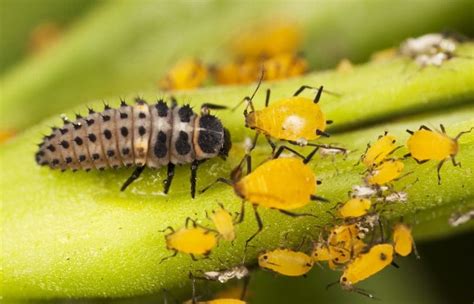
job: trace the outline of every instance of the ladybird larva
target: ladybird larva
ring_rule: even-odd
[[[230,133],[223,126],[220,120],[209,113],[209,109],[221,109],[226,107],[210,104],[202,104],[200,115],[196,114],[189,105],[178,106],[173,98],[171,108],[164,100],[159,100],[154,104],[150,105],[138,97],[134,105],[129,105],[123,100],[118,108],[112,108],[106,104],[102,112],[96,112],[90,108],[87,117],[76,115],[76,121],[70,121],[64,118],[64,124],[62,128],[53,127],[51,134],[44,137],[35,156],[36,162],[40,165],[63,170],[70,169],[74,171],[82,169],[88,171],[92,169],[103,170],[109,168],[136,167],[133,173],[122,186],[121,191],[125,190],[133,181],[137,179],[146,167],[156,169],[167,166],[167,177],[164,182],[164,193],[168,193],[174,174],[175,165],[191,164],[191,197],[195,196],[196,175],[199,164],[211,158],[218,156],[225,159],[231,147]]]

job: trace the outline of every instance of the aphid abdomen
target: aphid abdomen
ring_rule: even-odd
[[[59,129],[60,136],[59,143],[59,149],[62,156],[63,163],[62,168],[63,170],[67,169],[71,169],[75,171],[81,168],[76,157],[74,149],[72,143],[72,138],[74,129],[72,123],[68,122],[62,127],[64,128]]]
[[[74,130],[72,138],[72,145],[75,152],[76,157],[79,164],[82,169],[88,171],[93,168],[94,168],[92,160],[89,154],[88,148],[87,137],[87,124],[85,119],[79,116],[78,116],[76,120],[73,125]]]
[[[182,107],[177,106],[172,109],[172,135],[170,145],[170,162],[174,164],[182,164],[191,163],[195,158],[195,154],[192,141],[194,128],[194,121],[196,116],[189,105],[185,105]]]
[[[169,150],[172,131],[171,121],[172,123],[172,112],[164,101],[160,100],[154,105],[150,106],[151,129],[150,142],[146,164],[148,167],[156,169],[169,163]]]
[[[147,156],[149,144],[151,125],[149,106],[143,100],[137,99],[137,104],[133,108],[133,141],[134,161],[136,166],[144,166],[146,163]]]
[[[101,117],[99,113],[92,112],[86,119],[87,129],[87,139],[88,137],[87,143],[89,154],[91,157],[95,168],[101,170],[102,170],[108,167],[108,164],[103,151],[100,130]]]
[[[117,135],[115,123],[116,110],[110,108],[106,106],[106,108],[101,114],[100,130],[101,128],[101,139],[106,160],[111,168],[118,168],[122,166],[122,164],[119,153],[118,149],[117,140]]]
[[[134,161],[133,144],[133,116],[132,107],[127,105],[123,101],[121,105],[115,113],[115,117],[117,136],[118,149],[120,153],[120,157],[122,161],[123,165],[128,167],[133,165]]]

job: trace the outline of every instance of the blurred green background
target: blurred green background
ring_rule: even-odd
[[[19,132],[49,116],[56,115],[73,106],[93,100],[154,90],[157,96],[164,94],[157,90],[156,82],[171,64],[185,56],[198,56],[206,60],[224,60],[229,57],[227,45],[233,35],[247,26],[275,16],[285,16],[300,23],[304,34],[303,50],[309,59],[312,70],[334,67],[341,59],[348,58],[355,63],[367,61],[374,51],[396,46],[404,39],[425,33],[447,30],[456,31],[472,37],[474,33],[474,0],[443,1],[439,0],[397,1],[384,0],[293,2],[275,1],[143,1],[42,0],[0,0],[0,131],[9,130]],[[412,257],[400,262],[401,269],[392,268],[360,285],[373,292],[386,303],[471,303],[474,299],[472,276],[474,265],[472,261],[473,234],[469,233],[450,238],[420,241],[417,245],[422,259],[418,261]],[[315,268],[308,278],[291,279],[278,277],[266,272],[258,272],[252,280],[251,289],[252,303],[365,303],[371,301],[359,295],[343,292],[336,286],[325,292],[325,285],[336,280],[338,274]],[[129,300],[133,302],[157,303],[161,301],[161,296],[148,296]],[[42,33],[53,42],[35,48]],[[93,302],[106,302],[109,300],[93,300]],[[115,302],[130,302],[116,299]]]

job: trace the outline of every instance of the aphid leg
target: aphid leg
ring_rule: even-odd
[[[173,254],[172,254],[169,256],[162,258],[159,263],[160,264],[166,260],[170,258],[171,258],[175,257],[178,253],[178,251],[174,250],[172,251],[174,251]]]
[[[285,215],[293,217],[298,217],[309,216],[317,218],[319,217],[313,214],[307,213],[295,213],[285,210],[278,209],[279,212]]]
[[[276,148],[276,144],[272,141],[270,136],[267,135],[265,136],[268,143],[270,145],[272,149],[272,154],[274,154]]]
[[[283,150],[286,150],[291,152],[297,156],[303,159],[304,161],[306,158],[306,157],[293,149],[287,146],[283,145],[284,146],[280,146],[277,151],[273,156],[272,158],[275,159],[279,157],[282,154]]]
[[[247,291],[250,281],[250,275],[248,275],[243,278],[243,283],[242,290],[240,296],[240,300],[244,301],[246,297]]]
[[[196,188],[197,170],[199,165],[203,163],[203,161],[201,160],[194,160],[191,165],[191,175],[190,179],[191,187],[191,196],[194,200],[195,196]]]
[[[254,214],[257,222],[258,228],[258,229],[250,238],[246,240],[246,244],[245,248],[247,248],[249,243],[263,230],[263,224],[257,209],[258,207],[258,205],[253,205]]]
[[[451,159],[453,166],[457,167],[461,167],[461,162],[458,162],[456,161],[454,156],[452,156]]]
[[[310,198],[313,201],[327,202],[325,203],[329,202],[329,200],[319,196],[315,195],[311,195]]]
[[[159,231],[160,232],[167,232],[165,231],[170,230],[171,233],[174,233],[175,231],[173,227],[169,226],[164,229]]]
[[[375,297],[375,296],[363,289],[355,287],[353,287],[352,286],[351,291],[353,291],[357,293],[365,296],[371,299],[378,300],[379,300],[379,299]]]
[[[401,267],[396,263],[393,261],[391,263],[392,266],[398,269]]]
[[[233,185],[232,181],[225,178],[217,178],[216,180],[206,187],[200,190],[199,193],[200,194],[204,193],[206,191],[210,188],[214,186],[214,185],[218,183],[222,183],[226,184],[230,186],[234,186]]]
[[[208,114],[210,112],[207,110],[217,110],[228,109],[228,107],[224,105],[220,105],[211,103],[203,103],[201,106],[201,113],[204,114]],[[203,112],[204,110],[204,113]]]
[[[441,180],[440,171],[445,161],[446,160],[442,160],[442,162],[441,160],[437,167],[438,185],[441,185]]]
[[[425,125],[421,125],[419,128],[419,130],[425,129],[424,130],[432,131],[430,128]]]
[[[322,131],[318,129],[316,131],[316,135],[322,136],[325,137],[330,137],[330,134],[324,131]]]
[[[415,134],[414,133],[414,132],[408,129],[406,129],[406,132],[410,134],[411,135]]]
[[[269,106],[271,91],[272,90],[268,89],[266,91],[265,103],[265,107],[268,107]]]
[[[171,163],[169,163],[167,169],[167,177],[164,181],[164,189],[163,191],[166,195],[168,192],[170,187],[174,176],[175,168],[175,164]]]
[[[303,163],[306,164],[310,162],[316,153],[319,149],[319,147],[316,147],[313,151],[308,154],[303,160]],[[322,183],[319,181],[317,181],[318,184]]]
[[[443,134],[446,134],[446,132],[445,128],[443,124],[440,124],[440,128]]]
[[[132,174],[125,182],[122,186],[120,190],[120,191],[124,191],[127,187],[139,177],[144,170],[145,168],[145,166],[140,166],[142,167],[137,167],[133,172]]]
[[[371,146],[370,143],[368,143],[364,152],[360,157],[357,163],[353,165],[355,166],[354,167],[359,165],[363,159],[364,157],[367,153],[367,152]]]
[[[236,224],[240,224],[244,219],[245,209],[245,201],[242,201],[241,203],[241,207],[240,214],[236,222]]]
[[[456,141],[462,136],[465,134],[472,132],[473,129],[474,131],[474,127],[471,127],[469,130],[460,132],[454,139]]]

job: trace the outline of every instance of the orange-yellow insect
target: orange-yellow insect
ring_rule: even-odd
[[[259,255],[258,259],[258,263],[261,268],[265,268],[284,275],[289,276],[300,276],[304,275],[312,269],[314,262],[312,257],[302,252],[290,250],[291,249],[277,249],[275,250],[266,252]]]
[[[206,66],[199,60],[194,58],[189,58],[179,62],[170,69],[167,73],[159,82],[159,87],[164,90],[172,90],[193,89],[198,87],[202,85],[207,78],[208,74],[208,70]]]
[[[260,134],[264,135],[274,152],[277,146],[271,139],[284,140],[294,145],[303,146],[311,146],[338,149],[345,152],[345,149],[331,146],[318,144],[310,142],[322,136],[330,136],[326,131],[326,125],[333,122],[325,119],[325,116],[318,103],[323,92],[323,86],[319,87],[313,100],[299,95],[302,92],[306,89],[315,89],[307,85],[302,86],[296,91],[292,97],[282,99],[269,105],[270,97],[270,89],[266,91],[265,109],[255,110],[252,100],[259,88],[261,81],[260,81],[251,97],[245,97],[241,102],[248,102],[244,112],[246,126],[257,131],[252,147],[255,146],[257,139]],[[275,154],[275,158],[285,149],[297,154],[297,152],[285,146],[281,146]],[[263,73],[261,79],[265,76]],[[247,109],[250,108],[250,113]]]
[[[407,147],[410,153],[405,156],[410,156],[420,164],[432,160],[440,161],[437,168],[438,184],[442,183],[441,182],[440,169],[446,160],[451,159],[454,166],[460,166],[460,163],[456,162],[455,157],[459,151],[459,146],[458,141],[461,136],[472,131],[474,127],[466,131],[460,132],[456,137],[452,138],[447,135],[444,126],[440,124],[441,131],[433,131],[424,125],[420,126],[419,130],[414,132],[409,130],[406,131],[411,135],[407,142]]]
[[[359,255],[351,262],[347,265],[340,279],[341,286],[345,289],[351,290],[354,288],[353,285],[379,272],[392,263],[393,259],[393,246],[390,244],[379,244],[371,247],[368,252]]]
[[[411,231],[410,227],[402,223],[399,223],[394,226],[393,231],[393,243],[394,249],[397,254],[401,256],[408,256],[414,249],[414,242]]]
[[[263,67],[265,72],[264,76],[264,80],[274,80],[283,79],[300,75],[302,75],[307,72],[308,67],[308,63],[306,59],[301,55],[296,54],[292,53],[285,53],[283,54],[277,55],[268,59],[263,62]]]
[[[234,219],[231,214],[227,211],[221,203],[219,203],[220,208],[217,210],[213,210],[209,217],[214,224],[219,234],[224,240],[229,241],[233,241],[235,238]]]
[[[350,261],[353,257],[358,255],[366,246],[366,245],[360,238],[359,228],[358,228],[357,224],[351,224],[345,225],[335,226],[330,232],[328,239],[328,246],[329,252],[331,257],[332,265],[330,263],[330,268],[336,267],[340,265],[344,264]]]
[[[264,57],[268,58],[283,53],[293,53],[297,51],[300,45],[302,39],[301,35],[301,31],[299,27],[296,23],[285,20],[276,20],[272,18],[271,22],[266,21],[262,24],[256,25],[243,32],[239,33],[232,42],[232,48],[235,55],[239,58],[250,59],[248,58],[256,59]]]
[[[385,132],[384,135],[379,136],[377,141],[372,145],[368,144],[367,149],[363,156],[362,155],[362,160],[363,164],[369,167],[375,166],[381,163],[392,153],[399,148],[396,144],[396,139],[393,135],[388,135],[388,132]]]
[[[307,157],[304,163],[301,159],[293,157],[272,159],[262,164],[253,171],[242,177],[242,166],[245,159],[250,160],[248,154],[231,174],[231,180],[223,178],[219,178],[213,183],[200,191],[202,193],[218,182],[222,182],[232,186],[236,194],[243,199],[242,205],[246,201],[252,203],[258,226],[257,232],[248,239],[247,244],[251,240],[263,229],[263,225],[257,210],[258,206],[275,209],[287,215],[294,216],[313,216],[315,215],[303,213],[298,214],[288,211],[306,206],[311,200],[328,201],[315,195],[317,182],[314,172],[305,163],[311,159]],[[244,208],[242,208],[239,221],[242,221],[244,214]],[[314,152],[309,155],[315,155]]]
[[[347,201],[338,209],[338,213],[342,218],[359,217],[365,215],[370,209],[372,204],[370,199],[365,198],[352,198]]]
[[[223,299],[217,299],[205,301],[198,301],[194,300],[188,301],[185,303],[200,304],[243,304],[247,303],[247,302],[237,299],[221,298]]]
[[[211,70],[212,75],[216,83],[229,85],[230,84],[246,84],[251,83],[258,80],[262,69],[262,62],[259,60],[252,60],[246,59],[244,60],[238,60],[223,64],[219,64],[212,67]]]
[[[165,235],[166,245],[168,249],[175,252],[170,256],[163,258],[160,263],[169,258],[176,256],[178,252],[190,254],[193,260],[196,260],[195,255],[208,255],[217,244],[217,237],[213,231],[200,226],[193,220],[187,217],[185,227],[175,231],[172,227],[168,227],[164,230],[171,230],[169,234]],[[192,222],[192,227],[188,227],[190,222]]]
[[[366,178],[367,183],[370,185],[384,185],[393,181],[397,179],[401,174],[404,168],[404,164],[401,160],[389,159],[384,161],[371,170]]]

